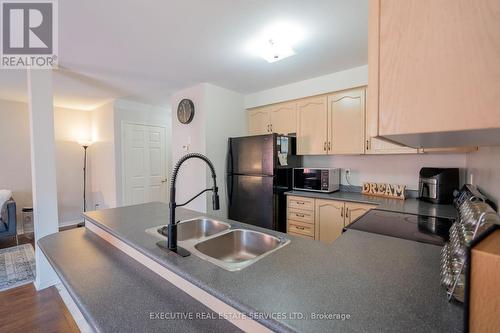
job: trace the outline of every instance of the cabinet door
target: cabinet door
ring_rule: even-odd
[[[259,108],[248,111],[248,131],[250,135],[254,135],[265,134],[270,133],[270,121],[269,110],[266,108]]]
[[[315,238],[323,242],[328,243],[332,242],[341,235],[344,224],[344,202],[340,201],[315,199],[315,219],[317,227],[317,234]]]
[[[296,111],[296,103],[295,102],[291,103],[284,103],[273,106],[269,108],[271,129],[271,132],[281,134],[285,134],[296,133],[297,120]]]
[[[327,141],[327,97],[325,96],[304,99],[297,102],[297,155],[322,155],[327,153],[326,145]]]
[[[378,136],[378,92],[377,87],[378,81],[371,79],[370,73],[375,71],[369,69],[369,85],[366,91],[366,131],[365,135],[366,141],[365,154],[417,154],[419,150],[412,148],[386,140]],[[374,27],[370,26],[370,29],[375,29]],[[370,50],[370,55],[374,51]]]
[[[345,202],[345,226],[349,225],[351,223],[366,213],[371,209],[375,208],[376,206],[375,205],[363,204],[359,203]]]
[[[330,95],[328,98],[328,154],[363,154],[365,145],[364,143],[365,133],[365,90],[364,89],[355,89]]]
[[[379,41],[379,64],[371,62],[376,58],[376,52],[370,57],[369,68],[379,67],[379,134],[383,136],[414,135],[414,142],[425,144],[431,142],[436,147],[444,143],[445,132],[500,128],[500,108],[498,108],[498,98],[500,94],[500,71],[499,66],[500,46],[500,1],[496,0],[471,1],[467,0],[404,0],[377,0],[369,9],[375,12],[379,11],[378,18],[379,34],[371,39]],[[440,133],[440,137],[433,137],[417,135],[423,133]],[[455,142],[446,142],[445,146],[463,144]],[[370,13],[370,20],[378,17]],[[377,32],[370,29],[370,36]],[[399,140],[410,141],[403,138]]]

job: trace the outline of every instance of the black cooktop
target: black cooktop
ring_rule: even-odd
[[[443,218],[431,217],[409,214],[377,210],[372,210],[367,213],[345,228],[364,231],[374,233],[410,240],[442,246],[449,238],[449,230],[454,220]]]

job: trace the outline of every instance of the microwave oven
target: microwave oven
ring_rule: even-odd
[[[340,188],[340,169],[336,168],[293,168],[293,189],[298,190],[324,192],[328,193],[338,191]]]

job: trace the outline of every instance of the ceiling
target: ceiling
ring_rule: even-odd
[[[122,98],[160,106],[168,105],[170,95],[175,91],[202,82],[207,82],[246,94],[362,65],[367,63],[367,32],[368,0],[272,0],[140,0],[65,0],[59,2],[59,62],[62,68],[54,73],[54,93],[56,106],[84,109],[91,109],[115,98]],[[306,37],[294,48],[298,55],[270,64],[246,51],[247,43],[266,27],[277,22],[290,22],[303,28]],[[26,72],[21,70],[0,70],[0,99],[26,101]]]

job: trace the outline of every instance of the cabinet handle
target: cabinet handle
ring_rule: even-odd
[[[271,123],[270,128],[270,132],[273,132],[273,126]]]
[[[305,230],[305,227],[300,226],[296,226],[294,227],[300,230]]]
[[[329,140],[328,145],[328,149],[330,152],[331,148],[331,143]]]
[[[296,203],[300,205],[304,205],[306,203],[297,201]]]
[[[350,218],[349,212],[349,208],[347,206],[346,208],[346,212],[345,216],[346,218]]]
[[[267,127],[267,131],[270,132],[270,124],[268,124]]]
[[[296,216],[301,217],[305,217],[305,215],[303,214],[295,213]]]
[[[344,207],[342,207],[341,210],[341,217],[344,217],[344,212],[343,214],[344,210]]]
[[[325,140],[324,145],[324,151],[327,151],[327,143]]]
[[[366,140],[366,150],[369,150],[369,140]]]

